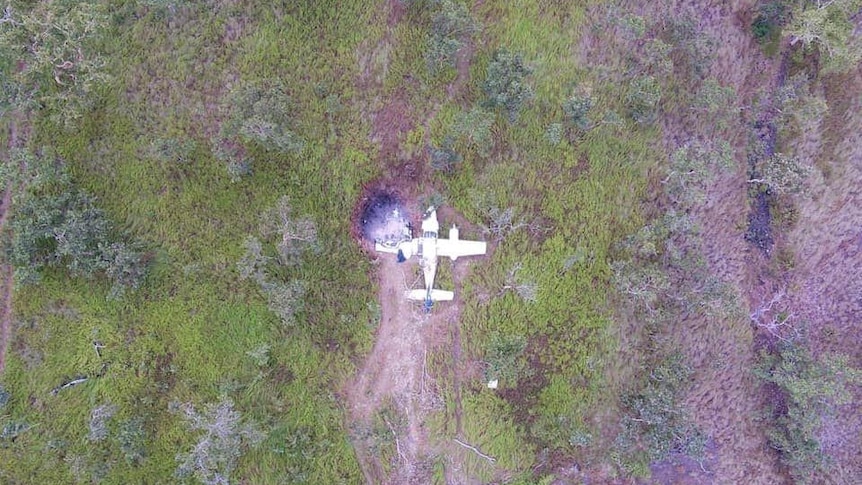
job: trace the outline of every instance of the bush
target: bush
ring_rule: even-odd
[[[196,147],[195,141],[190,139],[182,140],[174,138],[157,138],[151,144],[149,150],[151,156],[170,167],[171,166],[183,165],[189,162],[192,154]]]
[[[89,425],[89,430],[87,438],[90,442],[96,442],[104,440],[108,435],[108,422],[117,411],[117,406],[108,404],[104,404],[97,407],[92,410]]]
[[[759,5],[757,15],[751,24],[752,33],[758,43],[763,44],[768,42],[780,33],[781,26],[786,20],[787,15],[785,1],[777,0],[772,0]]]
[[[143,427],[143,419],[136,417],[124,421],[120,423],[116,439],[119,445],[120,450],[128,464],[135,465],[139,463],[145,458],[146,454],[145,446],[146,440],[146,433]]]
[[[555,146],[561,143],[564,131],[562,123],[552,123],[548,125],[545,131],[545,138],[550,144]]]
[[[782,460],[789,468],[793,477],[804,482],[823,470],[826,462],[817,436],[824,415],[829,416],[836,406],[849,403],[853,398],[847,386],[862,384],[862,371],[850,366],[848,357],[843,355],[830,355],[817,361],[800,341],[780,341],[776,354],[763,353],[755,370],[756,375],[777,388],[781,396],[772,407],[772,421],[768,436],[770,445],[779,451]]]
[[[665,186],[665,191],[677,208],[685,210],[704,202],[707,188],[716,171],[729,168],[733,163],[732,152],[728,143],[724,142],[715,146],[710,145],[699,142],[692,142],[681,147],[672,154],[668,173],[663,182]]]
[[[518,335],[507,335],[496,333],[490,338],[488,350],[484,353],[487,366],[485,374],[486,380],[499,379],[504,386],[515,387],[520,379],[529,376],[529,368],[523,358],[523,354],[527,343],[525,338]]]
[[[461,156],[453,149],[454,141],[448,136],[441,147],[437,147],[433,146],[429,148],[430,165],[435,170],[447,173],[452,173],[455,169],[463,160]]]
[[[578,130],[584,131],[588,129],[592,124],[588,116],[589,112],[593,108],[594,102],[590,94],[586,91],[581,91],[573,95],[563,103],[562,107],[564,115],[564,118],[568,125]]]
[[[450,66],[454,67],[457,51],[463,46],[463,38],[471,35],[479,29],[465,5],[449,0],[442,0],[437,3],[437,8],[432,19],[431,32],[428,43],[429,44],[426,59],[429,71],[433,73],[445,67]]]
[[[240,86],[231,93],[228,109],[232,114],[227,123],[222,126],[221,134],[223,138],[231,139],[237,136],[247,142],[256,142],[265,149],[289,153],[300,153],[306,143],[290,129],[293,123],[292,104],[286,86],[279,82],[270,83],[251,83]]]
[[[464,140],[473,145],[480,156],[485,157],[489,156],[493,147],[494,143],[492,136],[492,128],[495,120],[493,113],[479,107],[475,107],[468,112],[464,112],[460,113],[452,128],[453,131],[459,140]]]
[[[649,124],[655,121],[658,115],[659,103],[661,99],[661,89],[659,84],[655,77],[651,76],[644,76],[636,79],[631,82],[625,100],[625,106],[630,117],[636,122],[642,124]]]
[[[227,484],[239,458],[245,450],[256,445],[262,441],[263,436],[254,425],[244,421],[239,413],[235,411],[231,400],[223,398],[217,405],[208,405],[203,413],[199,413],[191,404],[174,404],[171,409],[182,414],[190,430],[200,432],[198,441],[190,452],[177,454],[177,460],[181,462],[175,474],[180,478],[194,477],[205,484]]]
[[[673,16],[667,25],[667,39],[669,44],[673,46],[672,54],[677,71],[681,71],[683,75],[701,79],[707,74],[712,63],[716,47],[715,41],[706,35],[698,24],[698,19],[686,16],[677,18]]]
[[[11,166],[22,167],[22,172],[11,175],[26,188],[14,198],[10,224],[12,240],[7,252],[8,260],[15,267],[17,283],[36,283],[43,269],[50,267],[65,267],[72,275],[90,278],[99,273],[106,275],[113,283],[111,297],[121,296],[125,290],[138,287],[146,272],[142,253],[125,243],[112,240],[116,231],[102,210],[96,207],[96,199],[78,188],[73,184],[62,161],[54,159],[50,154],[42,156],[20,151],[13,154]]]
[[[525,65],[520,54],[510,52],[505,49],[500,49],[493,54],[483,86],[483,90],[486,97],[484,105],[489,108],[501,110],[506,113],[510,122],[514,122],[524,104],[533,98],[534,94],[531,86],[527,83],[526,78],[532,74],[532,69]]]
[[[143,281],[146,275],[146,267],[142,253],[137,247],[121,242],[116,242],[104,247],[100,247],[106,264],[105,273],[113,283],[110,292],[110,298],[115,299],[121,298],[128,289],[137,289]]]
[[[622,402],[626,411],[623,417],[623,430],[617,440],[618,450],[626,462],[637,462],[643,460],[642,456],[648,461],[657,461],[665,459],[672,453],[678,453],[697,458],[703,455],[706,438],[698,428],[689,420],[685,411],[680,405],[693,371],[683,363],[681,355],[673,353],[651,371],[644,386],[638,391],[623,397]]]
[[[737,94],[735,90],[732,86],[723,86],[714,78],[710,77],[703,82],[699,90],[693,103],[693,108],[698,111],[702,112],[713,117],[716,123],[724,124],[726,118],[733,114],[737,98]]]

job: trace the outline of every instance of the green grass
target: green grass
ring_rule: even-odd
[[[152,251],[154,263],[144,288],[121,301],[107,302],[107,283],[72,280],[61,274],[48,275],[40,286],[16,292],[16,316],[21,322],[2,383],[14,396],[3,417],[36,425],[0,451],[0,461],[16,464],[0,473],[4,480],[70,484],[76,459],[87,477],[99,464],[111,463],[103,483],[172,482],[177,452],[190,450],[196,440],[179,417],[167,413],[170,402],[215,403],[222,394],[234,399],[238,411],[270,434],[265,443],[243,455],[235,475],[256,483],[279,483],[304,477],[312,483],[357,483],[360,475],[334,391],[353,369],[352,359],[369,349],[374,288],[367,259],[350,238],[348,219],[363,183],[376,176],[375,149],[368,141],[368,122],[354,105],[353,84],[358,75],[353,53],[360,41],[379,32],[372,8],[362,4],[293,6],[279,12],[250,5],[210,10],[181,6],[175,14],[138,8],[139,19],[132,20],[132,3],[113,2],[118,22],[102,49],[111,61],[112,84],[103,88],[97,108],[71,131],[38,114],[33,120],[33,146],[51,145],[69,164],[76,183],[97,197],[112,219]],[[288,195],[296,213],[316,221],[323,251],[288,271],[309,283],[302,314],[296,328],[283,328],[255,287],[238,279],[235,269],[245,235],[256,232],[260,213],[282,195]],[[209,140],[223,114],[223,97],[238,80],[266,79],[279,76],[294,92],[297,131],[309,142],[301,155],[282,155],[250,147],[255,160],[253,176],[232,184],[223,165],[210,154]],[[117,422],[133,415],[145,418],[146,458],[135,467],[124,462],[115,439]],[[187,165],[171,167],[147,155],[152,140],[167,136],[197,142]],[[103,402],[119,406],[107,441],[90,446],[86,438],[90,410]],[[247,353],[266,343],[270,346],[270,364],[259,368]],[[86,383],[50,395],[51,389],[79,375],[90,376]],[[323,91],[337,94],[345,109],[329,114]],[[66,444],[53,451],[41,452],[52,440]],[[100,357],[93,348],[93,339],[105,344]],[[337,342],[339,351],[324,350],[329,342]],[[295,436],[310,436],[306,442],[295,442]]]
[[[463,418],[464,428],[463,442],[477,448],[483,453],[494,458],[493,463],[469,450],[463,450],[466,473],[471,476],[477,476],[486,481],[490,481],[494,475],[505,471],[516,472],[528,469],[534,460],[533,450],[524,444],[524,432],[508,416],[512,409],[507,403],[492,392],[487,390],[464,399],[463,404],[464,414]]]
[[[424,155],[425,115],[436,113],[427,126],[432,144],[440,146],[461,114],[480,104],[485,71],[492,53],[501,46],[520,53],[531,68],[535,96],[513,124],[497,113],[491,133],[494,148],[487,153],[461,139],[455,147],[465,160],[452,174],[430,173],[417,182],[420,197],[437,191],[471,222],[485,223],[481,204],[514,209],[517,218],[534,225],[507,236],[486,259],[475,260],[463,285],[461,325],[465,358],[483,360],[492,336],[520,337],[528,344],[523,357],[536,381],[502,382],[507,395],[463,383],[463,439],[498,459],[494,466],[465,449],[466,474],[484,479],[529,475],[541,447],[577,456],[586,436],[601,435],[595,416],[613,403],[619,389],[611,385],[618,346],[611,306],[610,267],[615,242],[643,225],[648,171],[661,161],[658,129],[607,124],[552,145],[545,136],[549,124],[563,122],[561,105],[579,82],[593,87],[595,121],[611,110],[622,114],[626,83],[608,83],[580,63],[579,46],[587,2],[485,2],[472,13],[484,27],[473,39],[473,59],[464,93],[449,97],[446,86],[456,75],[450,68],[432,77],[425,65],[428,11],[411,10],[388,31],[380,2],[292,2],[278,7],[247,2],[212,7],[183,6],[172,12],[116,0],[113,33],[102,43],[114,81],[101,89],[97,108],[70,131],[38,113],[33,120],[33,146],[51,145],[69,164],[76,183],[95,195],[114,221],[153,253],[153,268],[143,288],[120,302],[106,302],[107,286],[51,274],[39,288],[25,288],[16,294],[16,314],[23,323],[2,382],[13,394],[7,417],[38,424],[0,452],[0,461],[17,464],[0,477],[21,481],[72,482],[71,459],[79,456],[88,474],[97,463],[112,463],[104,482],[172,481],[178,452],[190,450],[195,440],[179,417],[166,412],[171,402],[213,403],[226,394],[240,412],[270,433],[261,446],[246,452],[235,475],[257,484],[305,480],[311,483],[356,483],[362,476],[349,442],[337,390],[360,356],[370,350],[375,310],[371,265],[351,239],[349,217],[365,183],[387,173],[402,160],[381,160],[370,138],[372,116],[391,96],[405,99],[417,120],[398,155],[408,158]],[[286,194],[296,215],[315,221],[323,250],[282,273],[307,282],[304,307],[294,327],[282,326],[255,285],[239,279],[235,268],[246,235],[256,234],[260,213]],[[296,131],[307,143],[300,154],[282,154],[248,143],[253,174],[232,183],[223,163],[212,156],[210,143],[229,114],[228,93],[244,83],[275,79],[289,87]],[[85,438],[91,409],[107,401],[119,407],[117,420],[140,415],[146,420],[147,458],[136,467],[124,463],[114,440],[90,446]],[[196,142],[188,164],[172,166],[149,155],[152,140],[167,137]],[[440,440],[454,437],[454,389],[441,381],[445,409],[429,419]],[[535,304],[500,289],[514,265],[521,264],[518,276],[539,286]],[[388,427],[363,430],[379,439],[381,455],[393,456]],[[446,354],[434,351],[429,372],[451,378]],[[50,389],[77,375],[93,376],[87,383],[50,396]],[[247,353],[269,344],[270,362],[259,367]],[[43,358],[30,368],[20,350],[27,347]],[[454,286],[449,265],[438,275],[443,288]],[[70,446],[42,454],[50,440],[62,440]],[[91,345],[95,338],[105,345],[100,358]],[[461,237],[484,237],[465,230]]]

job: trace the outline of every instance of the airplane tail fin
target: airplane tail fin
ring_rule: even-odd
[[[454,292],[448,291],[433,289],[430,293],[430,299],[433,301],[451,301],[454,297]],[[406,295],[409,300],[424,301],[428,295],[427,290],[418,289],[414,290],[408,291]]]

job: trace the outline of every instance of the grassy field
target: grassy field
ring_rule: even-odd
[[[52,273],[39,288],[23,288],[16,296],[16,351],[3,380],[14,396],[9,415],[35,426],[2,453],[23,464],[8,478],[41,477],[50,470],[66,482],[72,473],[88,473],[111,482],[134,476],[171,476],[175,454],[194,443],[180,418],[165,411],[173,402],[212,403],[229,396],[246,418],[269,430],[268,440],[243,456],[236,474],[261,483],[281,481],[295,472],[313,482],[355,482],[359,468],[346,441],[335,388],[352,371],[352,360],[370,349],[369,305],[374,291],[365,257],[350,240],[349,217],[362,185],[392,165],[369,140],[369,112],[385,108],[387,97],[406,96],[421,131],[421,113],[437,113],[428,123],[431,144],[441,144],[461,114],[480,104],[485,70],[492,52],[504,47],[520,52],[531,68],[535,95],[513,123],[493,114],[491,151],[462,141],[463,164],[453,174],[430,173],[421,190],[433,190],[473,221],[487,223],[486,208],[511,208],[518,221],[540,221],[507,236],[464,283],[463,333],[469,359],[484,359],[492,339],[523,339],[512,380],[503,379],[505,400],[471,385],[464,399],[464,437],[501,456],[499,466],[515,472],[530,468],[537,445],[570,450],[570,435],[600,436],[600,424],[593,420],[595,406],[613,404],[618,391],[604,377],[618,343],[613,336],[607,260],[613,243],[642,223],[637,207],[646,187],[645,169],[659,160],[655,130],[609,125],[555,142],[545,135],[550,124],[562,122],[561,105],[579,83],[601,85],[579,66],[576,54],[583,15],[582,7],[561,5],[540,12],[534,3],[484,6],[473,13],[482,28],[472,41],[474,53],[463,94],[452,100],[443,88],[455,78],[452,68],[431,77],[423,59],[430,14],[420,7],[408,7],[405,18],[387,29],[383,5],[261,7],[252,5],[146,7],[120,2],[110,5],[112,36],[100,44],[112,80],[100,89],[97,106],[71,128],[36,114],[30,146],[51,145],[69,165],[76,184],[97,196],[109,216],[152,251],[152,268],[143,288],[120,302],[105,302],[106,287]],[[287,272],[308,285],[298,323],[286,329],[268,310],[259,290],[238,279],[235,267],[245,235],[255,233],[259,214],[285,194],[296,212],[317,224],[322,251]],[[292,129],[306,142],[300,153],[282,154],[251,143],[246,153],[253,161],[251,175],[232,182],[210,148],[231,113],[230,93],[245,83],[276,79],[289,88]],[[143,418],[147,459],[131,465],[120,460],[116,440],[100,442],[102,456],[90,452],[86,429],[91,410],[106,402],[118,407],[112,434],[124,418]],[[512,292],[497,295],[505,274],[515,267],[538,288],[535,303],[525,303]],[[158,158],[151,149],[160,138],[191,142],[184,161]],[[610,85],[594,89],[597,111],[623,110],[620,91]],[[408,138],[396,157],[422,153],[420,131]],[[81,387],[50,395],[49,390],[78,375],[91,376]],[[73,444],[46,455],[26,453],[58,439]],[[308,435],[305,450],[290,450],[291,437]],[[503,419],[497,431],[484,432],[491,418]],[[262,345],[268,352],[263,366],[253,357]]]
[[[112,2],[111,36],[101,45],[113,80],[100,90],[97,107],[69,129],[35,113],[30,147],[51,146],[65,159],[78,185],[98,197],[100,206],[151,253],[152,267],[143,288],[120,301],[106,301],[107,286],[52,273],[37,287],[24,287],[15,294],[15,340],[3,383],[13,396],[3,415],[32,427],[3,449],[4,481],[70,483],[76,480],[116,483],[173,481],[177,453],[191,449],[196,439],[179,416],[168,413],[170,402],[192,402],[200,407],[228,396],[245,418],[268,432],[267,440],[243,456],[235,475],[260,484],[305,479],[312,483],[356,483],[359,470],[347,439],[336,391],[341,380],[353,370],[352,359],[368,350],[370,341],[369,308],[374,292],[367,261],[350,238],[350,215],[362,184],[377,174],[374,147],[367,141],[368,124],[353,106],[356,63],[352,53],[361,39],[374,33],[374,9],[359,3],[335,8],[325,4],[277,11],[246,5],[144,7],[132,2]],[[308,282],[301,315],[294,327],[285,327],[269,310],[257,288],[239,279],[235,270],[245,236],[256,231],[260,214],[281,196],[288,195],[295,212],[316,222],[321,243],[320,254],[290,269],[291,276]],[[291,86],[297,129],[308,142],[302,153],[291,157],[251,147],[255,161],[253,175],[232,184],[223,164],[212,157],[208,143],[225,116],[227,92],[239,82],[276,78]],[[119,443],[120,424],[131,418],[143,419],[145,458],[132,464],[123,459]],[[159,137],[193,141],[195,146],[184,163],[156,159],[150,153],[151,144]],[[105,402],[117,406],[106,440],[96,442],[86,439],[91,410]],[[334,93],[347,107],[328,115],[324,93]],[[50,390],[78,376],[89,376],[88,382],[52,395]],[[264,362],[249,355],[265,347]],[[104,346],[97,354],[93,340]]]
[[[95,196],[118,236],[140,243],[149,270],[140,288],[113,300],[108,279],[74,277],[60,267],[48,268],[37,286],[16,286],[11,338],[0,386],[0,464],[0,481],[7,483],[133,483],[218,482],[207,470],[218,470],[239,483],[359,483],[370,477],[362,456],[374,456],[393,481],[399,466],[417,465],[433,483],[550,483],[554,478],[610,480],[646,476],[673,452],[704,460],[702,437],[735,451],[766,448],[754,396],[739,404],[747,429],[719,430],[726,398],[715,397],[725,383],[740,395],[758,390],[750,372],[755,332],[739,307],[756,265],[728,252],[744,250],[740,214],[745,211],[744,146],[721,166],[717,150],[685,166],[671,155],[683,144],[750,138],[773,79],[750,80],[728,58],[727,45],[744,45],[746,60],[772,66],[780,36],[772,25],[765,54],[708,7],[687,7],[666,18],[639,2],[577,1],[440,2],[429,0],[330,2],[185,2],[110,0],[98,3],[97,34],[82,44],[98,75],[93,86],[79,86],[91,75],[26,53],[3,55],[2,77],[32,87],[38,102],[14,104],[3,119],[3,138],[13,124],[31,153],[57,153],[77,188]],[[413,421],[396,398],[381,403],[366,423],[351,422],[343,390],[372,349],[381,314],[375,263],[357,244],[352,217],[366,187],[382,182],[406,193],[411,210],[437,199],[464,220],[461,237],[489,240],[489,256],[464,266],[442,264],[438,284],[459,289],[456,327],[430,347],[420,370],[438,385],[440,404],[423,416],[421,463],[398,464]],[[499,101],[492,74],[513,57],[524,67]],[[243,274],[250,235],[262,241],[260,273]],[[196,445],[206,459],[193,477],[179,466]],[[266,229],[283,196],[290,206],[289,225]],[[58,10],[61,23],[65,6],[13,4],[12,14]],[[313,228],[314,242],[290,242],[288,228]],[[735,3],[732,10],[747,19],[755,10]],[[214,422],[234,441],[219,441]],[[27,78],[29,65],[48,69]],[[774,477],[770,460],[759,477]],[[451,55],[435,68],[432,55]],[[689,423],[686,402],[697,411]],[[495,392],[484,384],[499,379]],[[40,41],[51,43],[50,27]]]

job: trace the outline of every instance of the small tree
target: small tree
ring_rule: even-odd
[[[533,303],[537,301],[538,291],[538,284],[533,281],[525,281],[522,279],[517,277],[517,273],[522,269],[522,263],[517,263],[510,271],[502,288],[501,289],[501,293],[508,291],[513,291],[524,300],[528,302]]]
[[[305,285],[299,280],[284,281],[280,278],[285,268],[299,263],[304,251],[318,249],[317,230],[315,224],[309,219],[294,217],[288,198],[282,196],[275,205],[262,213],[259,231],[265,241],[277,238],[276,246],[277,258],[267,255],[263,243],[257,237],[248,236],[244,243],[245,251],[237,266],[241,279],[253,278],[258,284],[266,297],[270,309],[281,318],[284,325],[291,325],[295,323],[296,314],[302,309]],[[281,263],[282,269],[271,264],[275,260]]]
[[[235,410],[231,399],[223,398],[217,405],[207,405],[204,412],[200,414],[192,404],[172,405],[171,410],[182,414],[191,432],[199,432],[198,441],[190,452],[177,454],[177,459],[180,463],[176,473],[179,478],[193,477],[208,485],[225,485],[229,483],[229,478],[236,466],[236,462],[245,450],[262,442],[263,436],[254,425],[243,420],[240,414]]]
[[[299,280],[294,280],[287,283],[276,281],[268,281],[263,283],[262,288],[266,296],[270,310],[280,317],[284,326],[289,326],[296,323],[296,314],[302,309],[305,290],[304,286]]]
[[[125,289],[138,287],[146,272],[142,254],[125,243],[114,240],[116,231],[102,210],[96,207],[96,199],[74,186],[63,162],[48,154],[40,156],[24,151],[14,151],[10,165],[18,171],[6,175],[24,188],[14,196],[10,225],[12,237],[7,253],[8,261],[15,267],[17,283],[33,283],[38,281],[42,269],[49,267],[65,267],[73,276],[92,277],[98,274],[105,274],[115,283],[110,296],[120,296]]]
[[[791,37],[791,46],[800,43],[807,49],[817,49],[824,59],[824,70],[828,72],[841,72],[855,67],[862,58],[862,41],[853,33],[854,25],[851,17],[857,14],[862,4],[859,0],[818,0],[809,2],[801,12],[797,12],[786,29],[787,34]]]
[[[705,448],[706,438],[688,417],[682,405],[682,399],[693,372],[682,360],[682,355],[673,354],[653,368],[641,389],[623,397],[622,401],[625,407],[625,414],[623,418],[623,430],[617,440],[617,445],[622,453],[628,456],[630,461],[637,461],[637,455],[645,455],[650,462],[666,459],[671,453],[679,453],[696,458],[702,456]]]
[[[483,89],[486,97],[484,105],[490,108],[502,110],[508,115],[509,122],[514,122],[524,104],[533,98],[534,94],[532,88],[527,82],[526,78],[532,74],[532,69],[525,64],[520,54],[511,52],[505,49],[500,49],[495,52],[488,67],[486,78],[483,85]]]
[[[259,230],[262,237],[269,238],[275,235],[280,237],[277,247],[280,263],[285,264],[293,264],[297,262],[300,255],[307,250],[318,250],[318,238],[316,225],[311,219],[294,217],[288,196],[282,196],[275,205],[262,214]]]
[[[777,153],[762,162],[760,167],[761,177],[753,178],[747,182],[754,184],[763,184],[770,192],[781,195],[788,194],[796,194],[804,192],[806,181],[813,171],[811,167],[802,163],[798,158]]]
[[[246,279],[253,277],[260,285],[266,280],[265,269],[271,258],[263,254],[263,247],[260,240],[256,237],[252,236],[247,236],[244,245],[245,251],[243,256],[237,264],[241,279]]]
[[[506,236],[523,227],[527,227],[527,223],[521,218],[516,217],[514,208],[511,207],[504,209],[494,206],[482,209],[487,222],[484,226],[484,232],[493,235],[497,243],[502,241]]]

